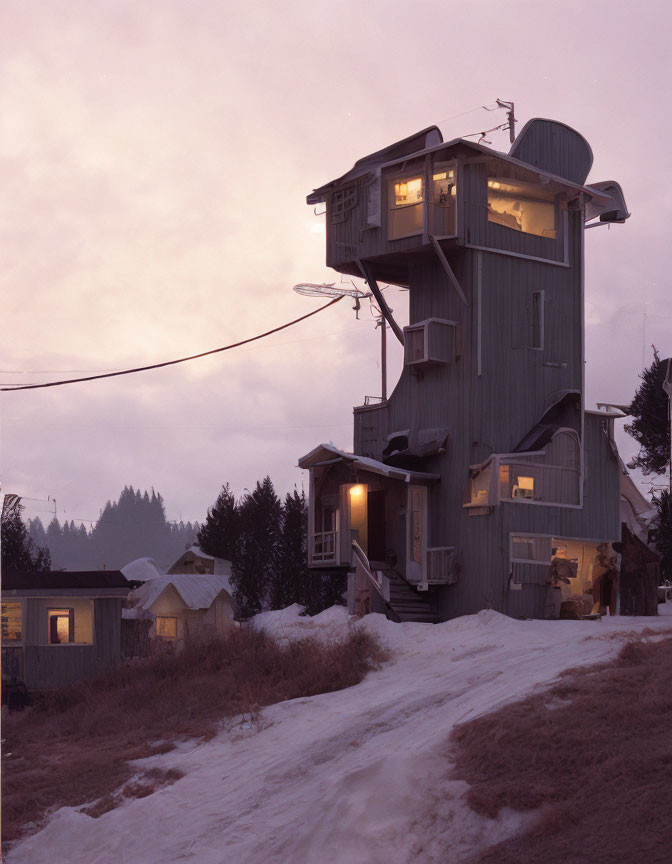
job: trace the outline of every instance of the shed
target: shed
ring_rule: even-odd
[[[131,588],[121,571],[55,571],[34,575],[5,569],[2,584],[2,677],[4,681],[22,680],[29,689],[43,689],[56,687],[98,674],[118,662],[120,657],[121,608]]]

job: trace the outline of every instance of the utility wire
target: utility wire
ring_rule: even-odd
[[[84,377],[37,384],[5,387],[0,388],[0,392],[9,392],[20,390],[38,389],[65,385],[126,375],[174,365],[222,352],[256,341],[288,328],[321,312],[343,299],[342,297],[337,297],[317,309],[298,318],[265,332],[229,345],[177,359],[135,368]]]

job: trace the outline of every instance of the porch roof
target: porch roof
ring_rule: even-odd
[[[306,455],[298,460],[298,467],[307,469],[322,465],[334,464],[340,461],[346,462],[354,468],[409,483],[416,482],[434,482],[440,480],[440,475],[431,473],[413,471],[389,465],[374,459],[350,453],[340,450],[331,444],[320,444]]]

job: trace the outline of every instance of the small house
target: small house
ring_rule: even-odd
[[[234,607],[233,590],[230,583],[231,567],[230,562],[204,554],[198,547],[192,546],[173,564],[167,573],[159,574],[154,567],[150,567],[147,559],[139,559],[146,563],[141,567],[132,562],[124,568],[125,573],[137,575],[141,573],[149,576],[135,587],[123,612],[124,620],[149,620],[149,638],[180,644],[189,639],[200,641],[224,634],[233,624]]]
[[[101,673],[120,660],[121,609],[131,587],[120,571],[53,571],[35,576],[5,569],[2,579],[2,681],[23,681],[29,690],[53,688]]]

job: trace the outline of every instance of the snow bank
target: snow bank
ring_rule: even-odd
[[[207,744],[195,745],[137,763],[185,772],[183,778],[143,799],[132,799],[95,820],[71,808],[60,809],[42,831],[12,849],[7,864],[39,864],[46,860],[83,864],[164,864],[187,860],[216,864],[229,860],[252,864],[389,864],[462,862],[477,851],[516,832],[532,817],[508,812],[491,821],[470,811],[464,802],[465,783],[452,780],[448,736],[455,725],[526,695],[538,685],[546,686],[564,669],[614,658],[629,634],[670,631],[671,618],[606,618],[601,621],[516,621],[489,610],[438,625],[394,624],[377,614],[354,622],[340,606],[313,618],[300,617],[301,606],[259,615],[253,624],[281,637],[339,638],[354,626],[376,634],[391,653],[392,659],[354,688],[278,704],[264,710],[257,725],[229,729]]]

